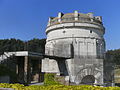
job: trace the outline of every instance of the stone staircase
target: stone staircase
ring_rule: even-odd
[[[0,63],[1,65],[4,61],[9,59],[14,56],[14,53],[11,53],[5,52],[1,55],[0,56]]]

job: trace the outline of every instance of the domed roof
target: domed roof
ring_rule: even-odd
[[[74,13],[67,13],[63,15],[62,18],[74,17]],[[88,14],[78,13],[78,15],[79,17],[83,17],[90,18]]]
[[[63,23],[74,22],[85,22],[89,23],[102,24],[102,20],[100,16],[94,16],[93,13],[89,13],[85,14],[84,13],[80,13],[77,11],[73,12],[75,13],[68,13],[64,14],[60,12],[59,12],[57,17],[51,17],[49,20],[49,25],[47,26],[52,25]]]
[[[69,17],[74,17],[74,13],[67,13],[63,15],[62,18]]]
[[[59,17],[55,17],[51,20],[57,20],[58,18]]]

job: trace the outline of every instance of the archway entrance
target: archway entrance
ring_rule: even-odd
[[[86,75],[86,77],[85,75],[81,81],[81,84],[93,84],[95,81],[95,77],[92,75]]]

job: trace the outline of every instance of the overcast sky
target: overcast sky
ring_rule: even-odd
[[[120,0],[0,0],[0,39],[13,38],[24,40],[29,40],[35,38],[46,38],[45,33],[45,29],[47,24],[48,18],[48,17],[53,16],[57,16],[58,11],[59,12],[68,13],[74,12],[74,10],[77,10],[82,13],[86,13],[93,12],[95,16],[102,16],[103,18],[103,23],[106,29],[105,37],[106,43],[106,48],[109,49],[116,49],[120,48]]]

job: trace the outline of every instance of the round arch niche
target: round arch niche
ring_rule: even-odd
[[[86,77],[85,75],[81,81],[81,84],[93,84],[95,81],[95,77],[92,75],[86,75]]]

